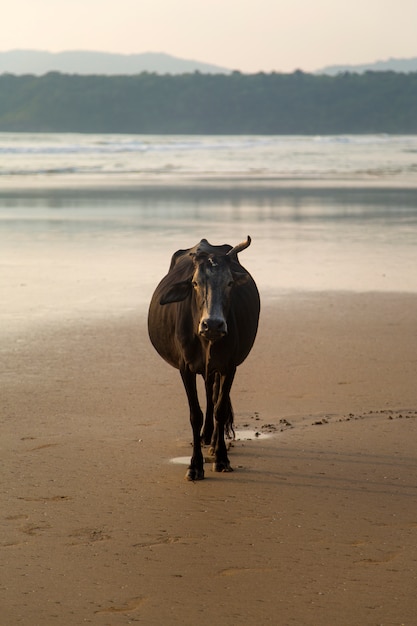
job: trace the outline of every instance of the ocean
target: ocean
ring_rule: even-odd
[[[8,178],[17,179],[63,175],[68,178],[79,176],[92,179],[124,177],[135,181],[146,176],[156,181],[162,177],[170,179],[181,176],[258,179],[262,177],[278,179],[351,180],[364,177],[368,180],[377,181],[386,176],[400,182],[417,176],[417,136],[359,135],[355,136],[161,136],[37,133],[0,133],[0,182]]]
[[[205,236],[212,243],[237,243],[251,234],[252,244],[239,258],[254,276],[264,298],[283,299],[295,293],[327,290],[417,292],[417,136],[345,136],[323,137],[215,136],[161,136],[0,133],[0,252],[3,332],[18,332],[29,325],[88,316],[117,315],[145,310],[154,286],[167,270],[173,251],[192,246]]]

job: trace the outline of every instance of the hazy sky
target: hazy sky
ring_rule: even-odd
[[[417,0],[5,0],[2,10],[0,50],[23,49],[49,50],[54,52],[66,50],[92,50],[124,53],[163,52],[184,58],[208,62],[245,72],[272,71],[314,70],[329,64],[354,64],[386,59],[390,57],[404,58],[417,56]]]

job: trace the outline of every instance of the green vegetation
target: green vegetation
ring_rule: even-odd
[[[69,75],[52,72],[40,77],[31,75],[19,76],[5,74],[0,76],[0,131],[186,134],[282,134],[417,133],[417,73],[403,74],[392,72],[367,72],[361,75],[347,73],[333,77],[324,75],[316,76],[298,71],[291,74],[263,73],[248,75],[237,72],[230,75],[188,74],[162,76],[145,72],[135,76],[91,76]]]

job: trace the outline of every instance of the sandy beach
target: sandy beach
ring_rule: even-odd
[[[0,353],[1,400],[0,407],[0,626],[116,626],[129,624],[187,626],[222,624],[229,626],[415,626],[417,610],[417,390],[415,138],[316,138],[237,139],[132,138],[117,137],[61,136],[20,136],[4,137],[0,198]],[[154,287],[167,270],[171,253],[207,237],[211,243],[237,243],[251,234],[252,244],[240,257],[259,285],[262,307],[258,337],[247,361],[239,368],[232,391],[237,435],[229,454],[234,473],[214,474],[207,462],[205,480],[194,483],[184,480],[192,445],[188,409],[179,374],[157,355],[147,337],[146,310]]]
[[[171,460],[190,455],[191,436],[184,394],[178,373],[159,358],[148,341],[144,311],[100,319],[57,320],[2,340],[2,439],[0,573],[1,625],[63,625],[174,624],[192,626],[196,624],[394,625],[415,624],[417,571],[417,393],[416,388],[417,296],[410,294],[332,292],[288,295],[264,300],[259,335],[249,359],[240,367],[232,392],[238,436],[230,451],[233,474],[215,474],[207,468],[205,480],[194,484],[184,480],[186,467]]]

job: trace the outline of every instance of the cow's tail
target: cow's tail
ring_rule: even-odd
[[[225,424],[225,436],[229,439],[234,440],[235,438],[234,421],[234,414],[232,405],[230,399],[229,400],[229,409],[227,418]]]

